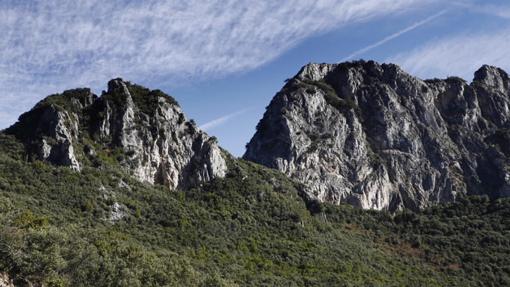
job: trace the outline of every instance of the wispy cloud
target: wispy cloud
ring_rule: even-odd
[[[475,4],[470,1],[466,1],[462,2],[460,1],[458,2],[452,2],[452,5],[459,7],[464,8],[472,12],[477,13],[486,14],[506,19],[510,19],[510,6],[506,5],[486,4]]]
[[[386,43],[399,37],[420,27],[436,19],[445,14],[448,10],[443,10],[433,15],[415,23],[401,30],[386,37],[381,40],[359,50],[354,52],[340,61],[342,62],[353,59],[370,51]]]
[[[212,129],[220,126],[223,125],[234,118],[243,114],[247,112],[250,109],[243,109],[220,117],[216,119],[210,121],[204,124],[199,127],[201,130],[208,131]]]
[[[0,128],[12,122],[17,114],[48,93],[76,86],[90,86],[97,89],[102,87],[107,79],[119,76],[135,81],[160,85],[166,82],[192,78],[217,77],[231,73],[250,70],[266,63],[306,38],[346,24],[392,14],[432,3],[438,0],[284,0],[280,1],[198,0],[151,0],[143,1],[121,0],[79,0],[71,1],[49,0],[29,0],[25,1],[0,1],[0,90],[0,114],[9,114],[0,118]]]
[[[387,60],[400,64],[403,68],[412,73],[424,78],[436,77],[459,76],[467,79],[471,79],[475,70],[484,64],[488,64],[498,66],[505,69],[510,70],[510,49],[508,49],[508,43],[510,43],[510,27],[495,31],[488,33],[482,32],[475,34],[467,34],[450,37],[430,42],[412,51],[399,54]]]

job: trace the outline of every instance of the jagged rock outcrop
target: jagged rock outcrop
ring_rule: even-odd
[[[503,70],[485,65],[477,72],[472,83],[454,77],[443,80],[421,80],[404,72],[396,65],[361,61],[341,64],[308,64],[273,98],[257,128],[257,132],[248,144],[244,158],[279,170],[305,184],[309,195],[321,201],[336,203],[346,202],[362,208],[396,210],[404,207],[418,209],[439,202],[452,201],[460,194],[486,194],[492,197],[510,196],[510,110],[509,77]]]
[[[30,111],[20,116],[19,121],[4,132],[13,134],[25,144],[29,156],[33,159],[43,160],[57,165],[68,166],[78,171],[85,165],[100,166],[106,162],[112,161],[131,173],[141,181],[166,185],[172,189],[192,187],[215,178],[224,177],[227,171],[225,154],[218,145],[216,139],[210,137],[198,129],[194,122],[187,120],[175,100],[158,90],[150,90],[115,78],[108,83],[108,90],[99,97],[91,93],[90,89],[79,89],[67,91],[62,94],[52,95],[40,102]]]

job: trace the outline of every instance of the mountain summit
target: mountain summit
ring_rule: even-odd
[[[510,155],[509,144],[510,109],[509,78],[506,72],[494,67],[484,66],[476,72],[472,83],[453,77],[443,80],[421,80],[408,74],[395,65],[359,61],[339,64],[309,64],[301,69],[272,100],[257,128],[257,132],[248,144],[244,158],[279,170],[305,185],[309,195],[323,202],[346,202],[362,208],[394,210],[402,208],[419,209],[439,202],[452,201],[460,194],[486,194],[492,197],[510,196]]]
[[[224,153],[219,147],[216,140],[198,129],[193,121],[188,121],[174,99],[158,90],[151,90],[119,79],[115,79],[108,82],[108,90],[99,97],[95,95],[88,89],[77,89],[50,96],[40,102],[30,111],[20,116],[18,122],[6,130],[7,134],[12,134],[22,141],[30,158],[49,162],[56,165],[68,166],[78,171],[85,165],[99,167],[107,161],[114,159],[115,163],[141,181],[166,185],[171,189],[191,187],[218,177],[224,177],[227,170]]]
[[[438,203],[452,201],[460,195],[486,195],[495,198],[510,196],[510,112],[509,77],[505,71],[485,65],[477,71],[472,83],[453,77],[443,80],[421,80],[408,74],[395,65],[359,61],[340,64],[308,64],[287,83],[271,102],[247,148],[244,159],[277,169],[304,185],[306,195],[319,201],[338,204],[344,202],[363,208],[393,211],[404,208],[416,210]],[[200,130],[193,121],[188,121],[174,99],[158,90],[150,90],[120,79],[112,79],[101,96],[96,96],[88,89],[75,89],[47,97],[19,118],[18,122],[5,131],[23,142],[27,158],[69,167],[79,172],[85,167],[117,166],[142,182],[165,185],[171,189],[187,189],[226,175],[228,154],[219,147],[217,141]]]

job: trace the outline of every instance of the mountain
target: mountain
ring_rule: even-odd
[[[510,99],[508,74],[503,70],[485,65],[476,72],[472,84],[454,76],[444,80],[422,80],[408,74],[394,64],[359,61],[339,64],[308,64],[275,95],[258,125],[256,133],[248,144],[244,158],[279,170],[305,185],[309,197],[336,204],[345,202],[361,208],[395,211],[404,208],[416,210],[442,202],[450,202],[462,195],[487,195],[492,198],[510,196]]]
[[[215,138],[210,137],[198,129],[194,122],[187,120],[175,100],[158,90],[152,90],[117,79],[108,82],[108,90],[99,97],[91,93],[90,89],[77,89],[50,96],[41,101],[30,111],[20,116],[19,121],[5,131],[23,142],[30,158],[45,161],[57,165],[67,166],[78,171],[87,166],[100,167],[108,157],[114,157],[119,165],[140,181],[167,185],[170,189],[191,187],[218,177],[224,177],[227,171],[224,152],[220,149]]]
[[[233,157],[219,147],[215,140],[199,130],[192,121],[187,120],[174,100],[160,91],[153,91],[118,79],[109,82],[108,89],[99,98],[86,89],[72,90],[46,98],[22,116],[16,124],[0,133],[0,286],[286,286],[510,286],[510,198],[491,199],[486,196],[458,197],[455,202],[441,204],[415,212],[408,210],[393,212],[368,210],[316,201],[306,194],[307,187],[274,169]]]

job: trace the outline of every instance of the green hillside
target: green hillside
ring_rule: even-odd
[[[0,135],[0,272],[8,273],[20,287],[29,284],[49,286],[489,286],[510,286],[510,200],[489,201],[485,198],[467,198],[453,204],[415,213],[405,212],[392,215],[381,212],[357,210],[348,206],[333,206],[304,201],[299,192],[300,187],[277,172],[248,162],[230,159],[230,174],[225,178],[189,191],[171,192],[162,186],[151,186],[136,182],[106,160],[99,168],[85,167],[80,174],[68,168],[51,166],[41,162],[27,162],[21,145],[10,136]]]

